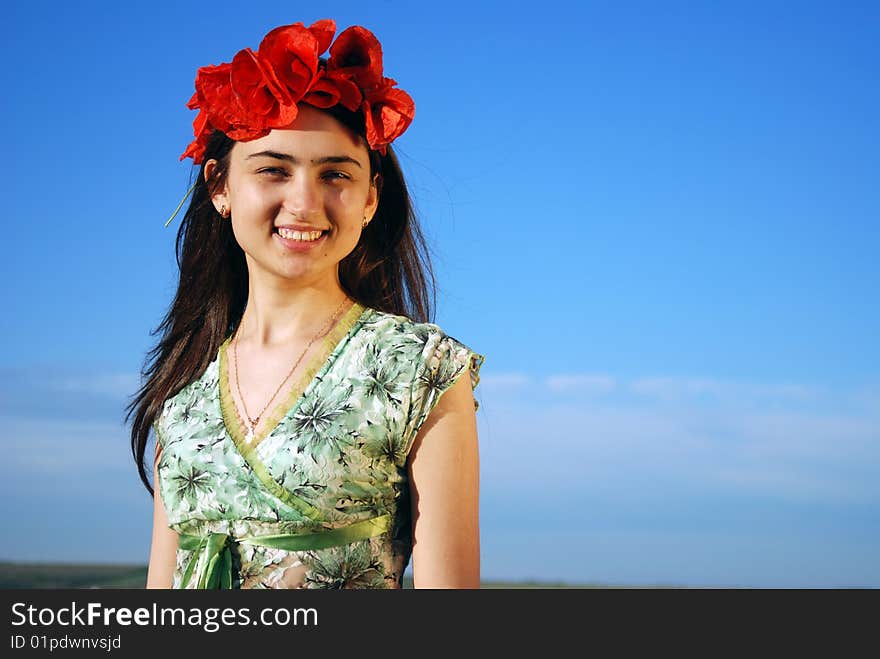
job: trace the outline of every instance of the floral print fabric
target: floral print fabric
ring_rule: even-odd
[[[335,528],[388,513],[393,517],[392,528],[381,535],[335,547],[297,552],[236,542],[232,555],[235,588],[399,588],[412,551],[410,498],[406,463],[413,441],[442,394],[467,372],[475,389],[484,358],[432,323],[422,323],[355,304],[330,335],[327,359],[307,373],[301,394],[294,388],[264,436],[247,445],[228,390],[225,353],[230,336],[202,375],[165,402],[153,426],[161,449],[158,467],[158,485],[172,530],[196,536],[218,531],[236,537],[300,532],[306,529]],[[173,587],[178,589],[193,552],[178,548]]]

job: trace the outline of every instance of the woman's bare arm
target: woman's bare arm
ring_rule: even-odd
[[[412,501],[413,531],[413,576],[415,588],[480,588],[479,490],[479,464],[477,431],[472,386],[466,372],[442,396],[419,430],[409,456],[409,472]]]
[[[161,451],[157,450],[154,468],[154,508],[152,538],[146,587],[148,589],[166,589],[171,588],[173,581],[173,575],[176,564],[176,554],[178,546],[178,534],[168,527],[166,511],[160,493],[158,474],[158,462]]]

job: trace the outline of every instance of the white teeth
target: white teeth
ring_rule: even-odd
[[[316,240],[321,237],[322,233],[321,231],[307,232],[302,232],[291,230],[284,228],[279,228],[278,231],[281,236],[288,239],[307,242]]]

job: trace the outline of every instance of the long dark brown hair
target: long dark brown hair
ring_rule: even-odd
[[[180,274],[176,294],[165,317],[151,335],[162,334],[157,344],[148,352],[141,371],[142,385],[126,408],[125,423],[132,419],[131,446],[141,480],[152,496],[154,490],[148,475],[153,470],[144,460],[152,425],[166,400],[202,374],[229,333],[241,320],[248,296],[248,275],[244,252],[236,242],[230,222],[223,220],[212,203],[212,196],[224,187],[228,174],[231,149],[235,142],[222,132],[215,130],[210,138],[194,186],[190,203],[178,230],[175,251]],[[357,302],[378,310],[406,316],[418,322],[432,322],[436,303],[436,286],[428,248],[415,214],[399,162],[390,145],[385,156],[369,149],[371,178],[378,173],[379,205],[354,251],[339,263],[339,277],[344,291]],[[337,106],[324,110],[361,138],[365,136],[363,114]],[[204,177],[205,163],[211,159],[218,161],[207,182]]]

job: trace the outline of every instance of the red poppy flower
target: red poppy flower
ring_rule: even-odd
[[[362,104],[363,96],[358,86],[349,78],[337,76],[322,70],[303,100],[319,108],[327,108],[340,104],[353,112]]]
[[[328,70],[342,77],[350,77],[363,89],[369,89],[381,83],[383,75],[382,52],[380,43],[373,33],[360,26],[352,26],[340,33],[330,48],[330,58],[328,62]]]
[[[403,133],[413,120],[415,108],[411,96],[397,88],[394,79],[384,77],[381,46],[372,32],[360,26],[352,26],[344,31],[333,41],[336,25],[332,19],[322,19],[307,28],[302,22],[275,28],[263,38],[257,52],[247,48],[238,52],[231,62],[198,68],[195,84],[195,92],[187,104],[187,108],[200,111],[193,122],[194,139],[180,158],[192,157],[195,164],[200,164],[213,129],[221,130],[234,140],[247,141],[267,135],[271,129],[288,125],[297,117],[297,102],[307,102],[319,108],[328,108],[339,104],[352,111],[363,110],[367,140],[371,148],[386,153],[386,146]],[[330,54],[325,67],[321,68],[319,56],[329,48]]]
[[[193,127],[196,138],[189,145],[184,153],[180,156],[179,161],[187,157],[192,157],[194,162],[200,162],[204,154],[210,134],[213,130],[207,119],[207,112],[200,110],[193,122]]]
[[[300,100],[303,91],[294,99],[288,89],[279,81],[271,64],[261,58],[249,48],[237,52],[231,64],[230,81],[231,90],[237,102],[232,108],[233,112],[228,117],[230,123],[260,129],[271,125],[278,126],[286,125],[293,121],[297,114],[296,101]]]
[[[334,20],[330,19],[320,19],[307,28],[311,31],[318,44],[318,49],[317,53],[320,57],[329,48],[336,30],[336,24]]]
[[[366,95],[363,105],[366,129],[366,138],[372,148],[386,154],[386,145],[391,143],[409,127],[414,117],[415,107],[412,99],[405,91],[392,87],[397,82],[386,77],[381,86]]]
[[[314,33],[301,23],[274,28],[264,38],[259,46],[258,55],[259,60],[272,75],[280,87],[278,100],[284,104],[296,103],[303,97],[315,78],[318,68],[319,43]],[[326,34],[319,32],[320,37],[325,38]]]

